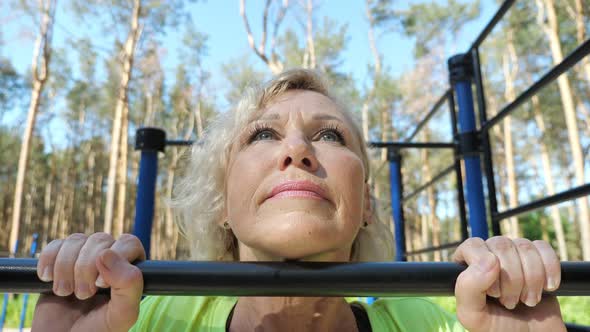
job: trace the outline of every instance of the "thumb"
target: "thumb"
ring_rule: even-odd
[[[126,331],[136,322],[139,312],[139,306],[143,290],[143,277],[141,271],[113,250],[107,249],[98,258],[96,264],[100,274],[111,289],[111,297],[106,312],[106,323],[110,330],[119,331]]]
[[[475,329],[479,330],[483,328],[484,330],[488,323],[487,306],[487,291],[499,277],[500,271],[499,263],[495,255],[488,253],[481,256],[459,275],[455,287],[455,295],[457,302],[457,316],[462,324],[469,330]]]

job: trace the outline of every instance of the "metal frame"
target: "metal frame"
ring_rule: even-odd
[[[203,262],[176,261],[146,261],[135,264],[142,271],[144,282],[143,295],[195,295],[218,296],[422,296],[449,296],[453,294],[457,277],[467,267],[456,263],[442,262],[417,263],[413,262],[371,262],[359,263],[317,262]],[[52,283],[39,281],[36,271],[37,259],[0,259],[0,291],[9,292],[43,293],[52,291]],[[579,295],[590,295],[590,285],[587,281],[587,272],[590,268],[590,262],[561,262],[562,271],[560,288],[551,294],[564,296]]]

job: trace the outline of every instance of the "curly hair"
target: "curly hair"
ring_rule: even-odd
[[[361,143],[361,157],[365,170],[365,183],[369,178],[370,165],[363,135],[351,112],[330,93],[327,82],[316,72],[304,69],[293,69],[282,73],[262,86],[250,87],[233,111],[221,113],[211,122],[200,141],[192,146],[187,167],[176,184],[173,198],[170,204],[175,213],[176,221],[181,232],[186,238],[190,246],[191,259],[214,261],[239,261],[237,239],[231,230],[227,230],[219,226],[224,210],[224,190],[230,150],[240,132],[255,115],[257,111],[263,110],[267,106],[277,97],[291,90],[305,90],[317,92],[329,98],[338,105],[351,124],[354,133]],[[389,226],[383,222],[373,212],[369,225],[361,229],[354,240],[349,261],[393,261],[393,236]],[[372,198],[373,211],[376,211],[376,200]]]

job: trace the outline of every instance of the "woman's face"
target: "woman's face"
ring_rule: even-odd
[[[314,261],[348,261],[352,244],[363,221],[369,217],[368,188],[364,182],[365,171],[361,157],[360,142],[349,121],[330,98],[312,91],[292,90],[278,97],[249,123],[240,135],[230,154],[226,192],[226,208],[227,218],[239,243],[240,261],[294,259]]]

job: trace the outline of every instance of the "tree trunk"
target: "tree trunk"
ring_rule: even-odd
[[[507,116],[503,121],[504,133],[504,148],[506,164],[506,171],[508,182],[509,209],[518,206],[518,191],[517,187],[513,145],[512,134],[511,116]],[[516,94],[514,86],[514,82],[515,78],[518,73],[518,60],[513,42],[513,33],[509,29],[508,36],[507,54],[503,54],[503,69],[506,87],[504,95],[508,103],[516,99]],[[519,238],[519,232],[518,221],[516,217],[510,217],[507,222],[510,224],[510,236],[513,238]]]
[[[116,217],[114,223],[113,236],[118,237],[124,233],[124,222],[126,215],[125,210],[126,206],[125,204],[126,200],[127,182],[127,161],[128,139],[128,123],[129,111],[127,105],[125,105],[122,117],[121,138],[120,153],[118,162],[117,179],[118,190],[117,197],[117,206]]]
[[[584,167],[584,162],[573,98],[570,82],[566,74],[562,74],[557,80],[567,127],[576,180],[575,185],[580,186],[585,184]],[[563,58],[561,43],[559,36],[559,23],[555,9],[554,0],[543,0],[545,6],[537,0],[537,4],[540,10],[546,9],[547,18],[548,24],[541,23],[549,40],[554,65],[562,62]],[[588,199],[585,197],[578,200],[579,214],[580,236],[580,240],[582,248],[582,256],[584,260],[590,260],[590,213],[588,205]]]
[[[95,189],[94,182],[95,180],[93,176],[95,173],[95,153],[92,149],[91,145],[88,144],[87,158],[88,178],[87,177],[86,193],[85,212],[84,214],[86,219],[88,232],[93,233],[95,232],[95,211],[93,206],[94,202],[95,194],[94,196]]]
[[[132,76],[132,72],[135,50],[135,46],[138,40],[140,31],[139,22],[139,15],[141,7],[141,0],[134,0],[132,19],[130,23],[130,29],[123,51],[123,67],[119,89],[119,95],[116,106],[113,122],[113,126],[111,136],[111,143],[107,184],[107,193],[105,209],[104,228],[104,232],[111,234],[112,230],[113,212],[114,208],[115,190],[120,143],[122,134],[122,130],[123,114],[128,103],[128,87]]]
[[[543,117],[541,112],[539,99],[536,95],[532,99],[533,108],[535,120],[540,131],[542,137],[539,141],[541,153],[541,161],[545,182],[547,189],[547,196],[551,196],[556,193],[554,185],[554,181],[551,169],[551,164],[548,150],[544,141],[546,129]],[[550,214],[553,224],[558,245],[559,254],[562,261],[567,261],[568,257],[563,228],[559,211],[559,208],[555,205],[550,206]]]
[[[48,238],[49,226],[50,212],[51,206],[52,186],[53,178],[51,175],[45,184],[44,197],[44,205],[43,214],[42,233],[39,239],[40,249],[45,243],[46,245]]]
[[[426,190],[428,202],[429,211],[428,218],[428,223],[432,230],[432,246],[436,247],[440,245],[440,224],[437,218],[436,213],[437,206],[436,195],[436,191],[434,186],[429,186]],[[433,177],[432,171],[430,165],[430,155],[428,149],[421,149],[423,168],[424,177],[426,181],[430,181]],[[434,256],[434,261],[441,261],[440,249],[433,252]],[[427,129],[424,129],[424,141],[428,142],[430,138]]]
[[[55,4],[56,0],[42,0],[40,3],[43,17],[41,22],[39,34],[36,40],[31,69],[33,78],[31,96],[26,123],[20,150],[13,208],[12,223],[8,250],[13,254],[18,238],[23,191],[26,174],[30,147],[41,97],[49,72],[49,64],[51,53],[51,44],[52,30],[55,11]]]
[[[576,24],[577,38],[578,44],[582,44],[586,39],[586,30],[584,21],[586,13],[585,14],[585,9],[582,3],[582,0],[574,0],[576,16],[575,17]],[[588,57],[584,57],[581,61],[581,65],[580,72],[582,71],[584,72],[586,81],[590,84],[590,60]]]

